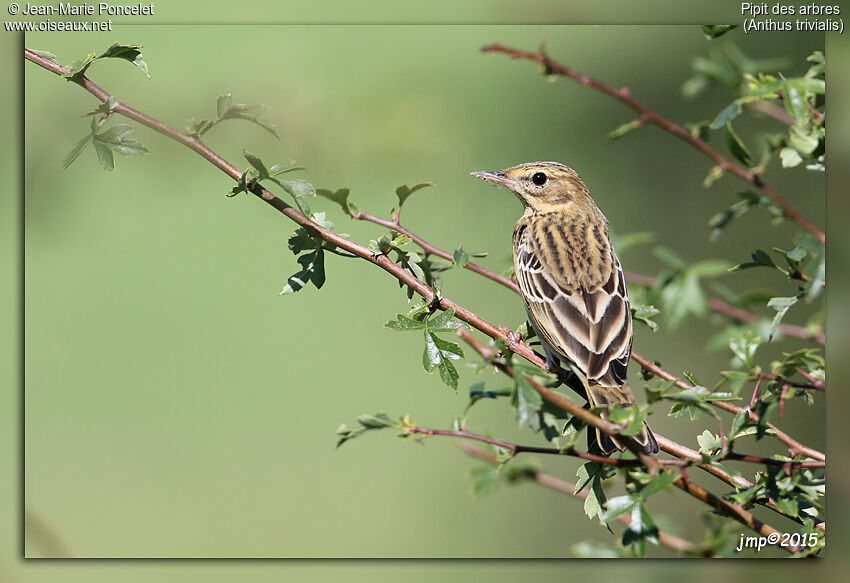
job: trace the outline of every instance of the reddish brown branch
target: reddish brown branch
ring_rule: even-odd
[[[766,184],[758,173],[753,170],[737,165],[721,155],[704,141],[694,136],[682,127],[654,113],[633,98],[626,87],[615,89],[595,79],[577,72],[552,60],[543,51],[529,52],[496,43],[482,47],[482,52],[495,52],[507,54],[514,59],[524,59],[539,63],[545,68],[547,74],[556,74],[570,78],[585,86],[593,88],[618,100],[637,112],[642,123],[650,123],[679,138],[698,150],[713,161],[717,166],[740,177],[766,194],[783,212],[787,217],[795,221],[818,238],[821,244],[825,244],[825,233],[796,210]]]
[[[400,224],[397,215],[395,221],[385,219],[360,211],[349,216],[354,219],[367,221],[387,227],[407,236],[423,249],[426,255],[434,255],[453,262],[454,258],[450,253],[438,248],[407,229]],[[468,262],[464,267],[504,286],[510,289],[516,293],[519,293],[519,289],[514,281],[484,268],[472,262]]]

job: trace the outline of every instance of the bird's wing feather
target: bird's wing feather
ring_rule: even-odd
[[[619,387],[625,383],[632,338],[632,320],[627,291],[619,261],[605,233],[601,234],[590,225],[566,225],[555,218],[539,217],[534,221],[517,227],[514,244],[516,276],[530,316],[542,340],[563,357],[574,363],[592,383],[610,387]]]

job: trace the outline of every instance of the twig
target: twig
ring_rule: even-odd
[[[465,430],[442,430],[416,426],[406,426],[405,431],[411,434],[421,434],[427,436],[444,436],[465,439],[487,443],[510,451],[514,454],[531,453],[574,457],[617,467],[634,467],[643,465],[640,460],[615,458],[600,456],[570,448],[562,449],[550,447],[526,446],[488,437]],[[680,460],[657,460],[660,465],[680,465]]]
[[[590,495],[586,488],[576,493],[576,484],[536,470],[528,477],[541,486],[584,500]],[[660,544],[679,552],[690,552],[696,547],[692,542],[659,530],[658,539]],[[491,465],[496,465],[496,459],[492,454],[480,448],[465,442],[458,443],[459,448],[469,455],[477,458]],[[622,514],[616,518],[627,526],[631,521],[628,515]]]
[[[400,224],[398,214],[395,221],[385,219],[360,211],[360,212],[350,214],[351,218],[358,220],[363,220],[387,227],[407,236],[411,239],[420,247],[421,247],[426,255],[435,255],[449,261],[455,260],[452,255],[445,251],[436,247],[404,227]],[[516,283],[510,279],[495,273],[480,266],[472,262],[468,262],[464,267],[498,283],[519,294],[519,289]]]
[[[524,59],[539,63],[544,66],[547,74],[555,74],[568,77],[584,85],[604,93],[620,101],[638,113],[641,123],[650,123],[681,139],[703,153],[722,169],[738,176],[765,193],[782,211],[788,217],[816,236],[821,243],[825,245],[825,233],[796,210],[767,185],[758,173],[750,169],[737,165],[721,155],[704,141],[694,136],[682,127],[651,111],[634,99],[625,87],[616,89],[588,76],[579,73],[552,60],[541,50],[537,52],[529,52],[495,43],[482,47],[482,52],[495,52],[507,54],[514,59]]]

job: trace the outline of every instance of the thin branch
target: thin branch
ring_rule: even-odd
[[[650,123],[681,139],[703,153],[722,169],[738,176],[765,193],[782,211],[788,217],[816,236],[821,243],[825,245],[825,233],[796,210],[767,185],[755,171],[736,164],[721,155],[704,141],[694,136],[682,127],[651,111],[631,97],[629,90],[625,87],[616,89],[588,76],[579,73],[552,60],[541,50],[537,52],[529,52],[504,46],[498,43],[482,47],[482,52],[495,52],[507,54],[512,58],[529,60],[541,64],[549,75],[556,74],[570,78],[585,86],[593,88],[618,100],[638,113],[642,123]]]
[[[465,429],[455,430],[444,430],[410,425],[405,427],[405,431],[410,434],[420,434],[426,436],[441,436],[472,440],[487,443],[510,451],[514,454],[527,453],[575,457],[617,467],[633,467],[643,465],[639,460],[616,458],[595,455],[588,452],[579,451],[571,447],[564,449],[549,447],[530,446],[512,443],[471,432]],[[794,469],[821,469],[825,468],[825,462],[817,461],[789,461],[733,452],[729,452],[713,461],[719,462],[729,460],[781,467],[787,473]],[[670,460],[657,460],[660,465],[682,466],[697,465],[703,460],[699,457],[677,456],[682,459]],[[678,445],[666,438],[662,440],[669,446],[673,444]],[[673,447],[667,447],[672,451]]]
[[[576,493],[576,484],[539,471],[534,471],[528,478],[533,480],[538,484],[545,487],[583,500],[590,494],[586,488]],[[678,552],[691,552],[695,547],[694,543],[681,538],[659,530],[658,539],[660,544]],[[497,461],[493,455],[483,449],[462,441],[459,446],[464,452],[491,465],[496,465]],[[629,525],[632,520],[625,513],[616,518],[624,524]]]
[[[401,225],[397,214],[395,221],[384,219],[361,211],[350,215],[354,219],[367,221],[387,227],[407,236],[423,249],[425,255],[434,255],[449,261],[453,262],[454,258],[451,254],[429,243]],[[510,289],[516,293],[519,293],[519,289],[516,283],[510,279],[495,273],[480,266],[472,262],[468,262],[464,267],[498,283]]]
[[[574,457],[617,467],[634,467],[643,465],[638,459],[625,459],[600,456],[570,448],[562,449],[550,447],[526,446],[488,437],[465,430],[442,430],[416,426],[406,426],[405,431],[411,434],[421,434],[427,436],[444,436],[465,439],[487,443],[510,451],[514,454],[531,453]],[[659,460],[660,465],[680,465],[680,460]]]

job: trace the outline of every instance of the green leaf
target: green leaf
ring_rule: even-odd
[[[626,134],[642,126],[644,122],[638,118],[620,125],[616,128],[608,133],[607,136],[608,140],[614,141]]]
[[[259,175],[259,180],[263,180],[269,178],[269,172],[260,158],[244,149],[243,151],[243,155],[250,164],[258,171]]]
[[[231,92],[218,97],[216,102],[217,116],[214,120],[203,119],[199,121],[193,118],[187,125],[187,133],[199,137],[221,122],[228,119],[240,119],[256,124],[279,139],[279,134],[275,125],[261,117],[269,108],[265,105],[234,104]],[[275,171],[270,173],[275,176]],[[297,168],[289,168],[293,170]]]
[[[516,409],[516,415],[517,423],[521,426],[528,424],[536,415],[543,403],[542,398],[538,392],[533,388],[524,374],[515,374],[514,392],[512,396],[512,402]]]
[[[639,493],[642,499],[646,500],[649,497],[669,488],[675,481],[677,477],[675,474],[669,471],[663,471],[655,474],[647,484],[647,485],[642,488]]]
[[[798,297],[774,297],[768,302],[767,306],[776,310],[776,314],[771,322],[768,340],[768,342],[771,342],[783,318],[791,306],[798,302]]]
[[[136,140],[127,138],[134,131],[131,126],[124,124],[118,124],[105,131],[94,136],[93,140],[96,147],[100,144],[108,148],[112,151],[125,156],[139,156],[147,154],[148,150],[140,143]]]
[[[232,93],[228,93],[218,97],[216,101],[217,113],[218,117],[222,118],[226,115],[228,111],[232,106]]]
[[[93,143],[101,166],[106,170],[113,171],[115,167],[112,151],[108,146],[94,139]]]
[[[453,252],[453,257],[454,263],[460,267],[465,267],[469,263],[470,257],[468,253],[461,246]]]
[[[653,320],[651,318],[661,312],[652,305],[646,305],[642,304],[638,305],[632,304],[631,308],[633,319],[642,322],[650,328],[654,332],[657,330],[658,324]]]
[[[455,314],[454,309],[448,309],[428,319],[427,324],[428,329],[435,332],[448,331],[455,331],[458,329],[468,329],[468,325],[466,323],[459,321],[451,321]]]
[[[602,515],[601,520],[604,522],[608,522],[612,519],[633,509],[637,502],[631,496],[626,495],[614,497],[608,500],[606,505],[606,509]]]
[[[384,324],[384,327],[398,331],[406,331],[421,330],[425,328],[426,324],[425,320],[415,320],[407,317],[401,314],[396,314],[396,321],[389,321]]]
[[[71,164],[72,164],[93,138],[92,134],[87,134],[73,146],[64,159],[62,164],[62,168],[65,169]]]
[[[480,498],[493,490],[495,486],[499,483],[499,477],[497,468],[491,465],[477,465],[470,469],[470,476],[472,484],[472,493],[475,498]]]
[[[350,215],[354,214],[348,199],[350,192],[349,188],[340,188],[333,192],[325,189],[318,189],[315,191],[317,195],[324,197],[339,205],[346,214]]]
[[[295,293],[304,287],[308,282],[312,282],[316,288],[321,288],[325,281],[324,258],[323,249],[319,247],[313,251],[300,255],[297,259],[298,263],[302,266],[302,269],[291,276],[282,290],[278,295],[286,295]]]
[[[699,453],[709,456],[721,449],[722,445],[720,438],[716,435],[707,430],[705,430],[701,435],[697,436],[697,441],[699,445]]]
[[[436,368],[438,369],[442,380],[445,384],[456,390],[457,388],[459,375],[451,360],[457,360],[463,358],[464,355],[461,347],[457,344],[440,338],[430,330],[426,329],[424,333],[425,343],[425,348],[423,352],[423,366],[427,373],[431,373]]]
[[[150,76],[147,65],[142,59],[141,51],[137,50],[143,47],[140,45],[123,45],[118,43],[114,43],[105,51],[99,55],[91,53],[73,63],[70,67],[70,71],[64,74],[65,77],[70,78],[85,75],[88,68],[96,62],[110,58],[116,58],[125,60],[138,67],[148,79]]]
[[[741,106],[738,102],[733,101],[718,114],[708,127],[711,129],[718,129],[727,124],[741,113]]]
[[[142,59],[141,53],[138,49],[142,48],[142,45],[123,45],[118,43],[114,43],[103,53],[94,60],[99,60],[109,58],[116,58],[126,60],[140,69],[149,80],[150,76],[147,65]]]
[[[706,37],[711,40],[719,37],[725,34],[731,30],[737,27],[737,25],[702,25],[702,30]]]
[[[417,184],[412,187],[409,187],[406,185],[399,186],[396,190],[396,194],[398,198],[399,202],[399,207],[401,207],[410,195],[421,189],[431,186],[434,186],[435,184],[431,182],[425,182]]]
[[[820,143],[820,137],[817,131],[794,125],[789,130],[789,146],[793,148],[803,155],[807,155],[811,154],[817,150]]]
[[[738,160],[748,167],[752,165],[752,156],[738,135],[733,130],[731,122],[727,120],[725,133],[727,145],[732,155]]]
[[[709,172],[704,179],[702,184],[704,188],[708,188],[715,182],[721,178],[724,175],[725,171],[722,166],[716,165]]]
[[[271,176],[270,179],[279,185],[291,196],[301,212],[307,216],[312,214],[310,208],[305,199],[308,197],[312,197],[316,196],[316,192],[313,186],[308,182],[296,179],[290,180],[280,180]]]
[[[646,542],[648,541],[654,544],[658,544],[658,529],[651,518],[644,504],[640,503],[635,506],[632,510],[632,519],[629,525],[623,534],[621,541],[623,545],[631,545],[632,550],[634,557],[644,557],[646,553]]]
[[[399,422],[391,420],[385,413],[378,413],[374,415],[361,415],[357,419],[360,426],[357,430],[348,428],[345,424],[340,425],[336,432],[338,436],[337,447],[339,447],[344,443],[361,435],[369,431],[391,428],[403,429],[403,424]]]
[[[796,124],[804,124],[809,114],[809,110],[804,97],[801,93],[799,88],[794,86],[790,83],[786,83],[786,89],[783,95],[783,101],[785,108]]]
[[[738,360],[749,370],[754,369],[754,360],[755,352],[763,341],[761,337],[753,334],[752,331],[747,330],[741,336],[730,339],[729,344],[730,349]]]
[[[397,427],[399,423],[392,421],[385,413],[380,413],[375,415],[362,415],[357,417],[357,421],[366,429],[378,429],[388,427]]]
[[[750,262],[744,262],[729,268],[729,271],[738,271],[755,267],[769,267],[774,268],[782,272],[787,274],[785,271],[778,267],[768,254],[764,250],[758,249],[752,253]]]

